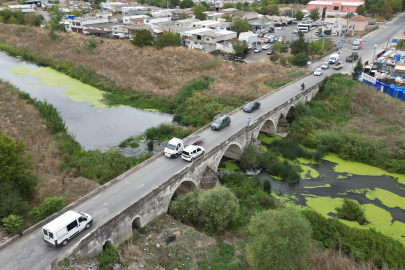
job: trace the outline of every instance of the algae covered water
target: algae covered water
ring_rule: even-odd
[[[286,181],[280,181],[265,171],[260,172],[259,176],[261,180],[269,179],[272,186],[272,196],[282,204],[300,209],[310,207],[326,217],[339,218],[335,209],[341,206],[344,198],[354,199],[364,206],[366,217],[369,222],[365,225],[361,225],[355,221],[341,220],[344,224],[361,229],[374,228],[384,234],[400,241],[405,245],[405,175],[390,173],[378,168],[356,162],[346,161],[333,154],[328,154],[319,164],[300,158],[294,162],[299,164],[303,170],[300,181],[296,183],[290,183]],[[219,167],[231,171],[236,171],[240,170],[238,162],[224,158]],[[269,144],[274,138],[262,138]]]
[[[23,91],[28,93],[34,98],[41,100],[46,100],[57,108],[65,122],[70,132],[74,135],[76,140],[87,150],[106,149],[116,145],[121,141],[129,137],[143,133],[147,128],[158,125],[172,120],[172,116],[169,114],[146,111],[125,106],[114,107],[110,107],[101,102],[103,98],[103,92],[94,87],[90,86],[48,67],[39,67],[36,65],[27,63],[17,58],[12,57],[0,51],[0,78],[10,82],[18,87]]]

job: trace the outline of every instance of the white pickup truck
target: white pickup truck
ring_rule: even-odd
[[[343,63],[340,61],[337,62],[337,63],[333,65],[333,69],[338,70],[342,68],[343,67]]]
[[[169,158],[176,158],[181,155],[185,148],[190,145],[194,145],[198,144],[205,139],[199,136],[195,135],[194,136],[190,136],[182,140],[178,138],[172,138],[168,143],[164,151],[165,156]]]

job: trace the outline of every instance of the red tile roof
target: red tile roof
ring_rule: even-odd
[[[359,16],[356,16],[348,19],[350,20],[365,21],[367,21],[371,18],[367,17],[366,17],[358,15]]]

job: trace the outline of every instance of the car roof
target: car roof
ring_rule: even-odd
[[[74,220],[77,219],[83,215],[73,211],[67,211],[67,212],[58,217],[44,226],[42,227],[45,229],[50,231],[51,232],[55,232],[59,230],[61,228],[67,225]]]
[[[184,151],[189,152],[194,150],[198,148],[199,147],[192,145],[187,146],[184,150]]]
[[[219,119],[224,119],[230,117],[226,115],[224,115],[218,118]]]

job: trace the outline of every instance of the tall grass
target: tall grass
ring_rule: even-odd
[[[331,248],[337,250],[342,250],[346,255],[351,256],[358,262],[373,262],[378,268],[382,268],[386,262],[391,269],[405,268],[405,246],[400,242],[382,234],[374,229],[358,229],[345,225],[338,220],[333,218],[325,218],[320,214],[312,210],[305,210],[301,213],[308,219],[312,226],[313,230],[312,238],[325,248]]]
[[[183,128],[179,127],[166,123],[161,123],[156,127],[152,127],[147,129],[144,134],[145,135],[147,139],[151,139],[158,140],[163,142],[164,141],[170,140],[171,138],[176,137],[182,139],[193,133],[195,129],[191,128],[184,130]]]
[[[346,198],[345,197],[341,207],[339,207],[335,208],[335,209],[340,217],[345,219],[358,221],[361,224],[365,224],[363,223],[367,222],[365,214],[365,208],[360,205],[357,201]]]

